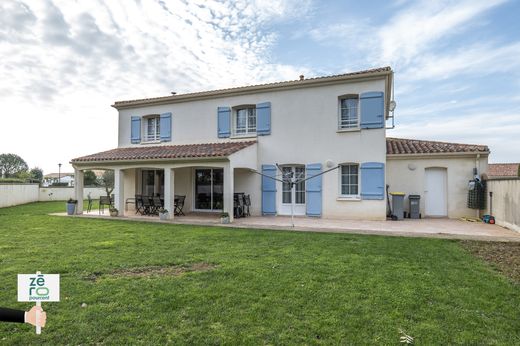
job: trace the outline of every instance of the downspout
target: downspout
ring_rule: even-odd
[[[385,127],[385,129],[393,129],[395,128],[394,111],[392,110],[391,112],[390,110],[390,103],[395,101],[394,100],[394,84],[393,71],[391,76],[387,77],[387,81],[390,81],[386,84],[390,84],[387,88],[387,92],[389,92],[389,97],[386,99],[388,100],[387,105],[387,109],[389,115],[390,112],[392,113],[391,117],[390,115],[387,117],[392,119],[392,125],[389,127]]]
[[[476,156],[475,163],[475,172],[474,178],[478,178],[477,177],[481,180],[480,171],[480,154],[479,152]],[[479,218],[480,218],[480,210],[478,209],[476,209],[476,217]]]

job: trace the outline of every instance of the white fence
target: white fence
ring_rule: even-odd
[[[43,187],[39,189],[39,201],[54,201],[67,200],[70,198],[74,198],[74,187]],[[86,198],[89,193],[93,199],[98,199],[102,195],[106,195],[106,192],[104,188],[84,188],[84,197]]]
[[[5,207],[34,202],[39,200],[39,184],[0,184],[0,208]]]
[[[41,201],[64,201],[74,197],[74,187],[41,187],[37,184],[0,184],[0,208]],[[107,194],[103,188],[84,188],[84,196],[86,197],[89,193],[93,199],[99,199],[99,196]]]
[[[493,193],[491,197],[488,198],[488,208],[487,212],[492,214],[495,218],[498,225],[520,232],[520,178],[513,178],[511,179],[492,179],[487,181],[487,187],[488,191]],[[490,211],[490,206],[493,209]]]

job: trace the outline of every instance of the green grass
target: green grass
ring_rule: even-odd
[[[46,214],[65,210],[64,202],[50,202],[0,209],[0,306],[28,309],[30,304],[16,302],[16,273],[61,273],[61,302],[42,304],[48,313],[48,324],[39,337],[29,325],[1,323],[0,328],[0,344],[160,344],[399,344],[399,328],[414,337],[416,344],[520,344],[520,287],[462,248],[457,241],[434,239],[250,230],[59,217]],[[153,266],[189,266],[197,263],[207,263],[215,266],[213,270],[188,272],[182,275],[146,276],[135,277],[109,274],[129,268]]]

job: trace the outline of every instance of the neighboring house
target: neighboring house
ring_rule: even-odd
[[[55,183],[67,183],[69,187],[70,186],[74,186],[74,173],[51,173],[43,176],[42,186],[49,186]]]
[[[488,178],[494,178],[492,179],[501,178],[516,178],[520,177],[520,163],[498,163],[494,164],[490,164],[487,172]]]
[[[168,96],[155,98],[116,102],[113,106],[119,111],[118,148],[73,159],[72,163],[79,183],[85,169],[113,169],[115,173],[115,205],[123,214],[126,200],[136,194],[164,196],[166,209],[173,210],[174,195],[186,195],[185,211],[233,213],[233,193],[242,192],[251,195],[253,215],[290,215],[293,201],[295,215],[351,219],[386,219],[386,183],[394,190],[424,195],[423,182],[445,183],[444,195],[423,199],[423,203],[436,203],[436,208],[423,207],[423,215],[444,216],[475,215],[465,205],[462,196],[475,166],[483,173],[487,167],[488,148],[483,146],[448,145],[450,149],[437,149],[447,145],[429,142],[432,148],[427,150],[412,140],[386,139],[386,121],[389,117],[393,72],[389,67],[332,76]],[[277,163],[284,175],[291,172],[296,176],[309,177],[330,170],[324,174],[298,184],[292,192],[288,184],[267,178],[281,176]],[[78,182],[76,190],[78,213],[82,212],[82,188]],[[454,203],[450,197],[454,194],[459,197]],[[421,150],[406,150],[407,145]]]

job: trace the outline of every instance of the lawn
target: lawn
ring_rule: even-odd
[[[520,285],[494,269],[492,265],[475,256],[459,242],[453,240],[254,230],[58,217],[47,214],[64,210],[64,202],[50,202],[0,209],[0,306],[28,309],[30,304],[16,302],[16,273],[61,273],[61,303],[43,303],[48,315],[47,326],[39,337],[29,325],[1,323],[0,328],[0,344],[162,344],[399,344],[400,330],[415,338],[415,344],[520,344]]]

